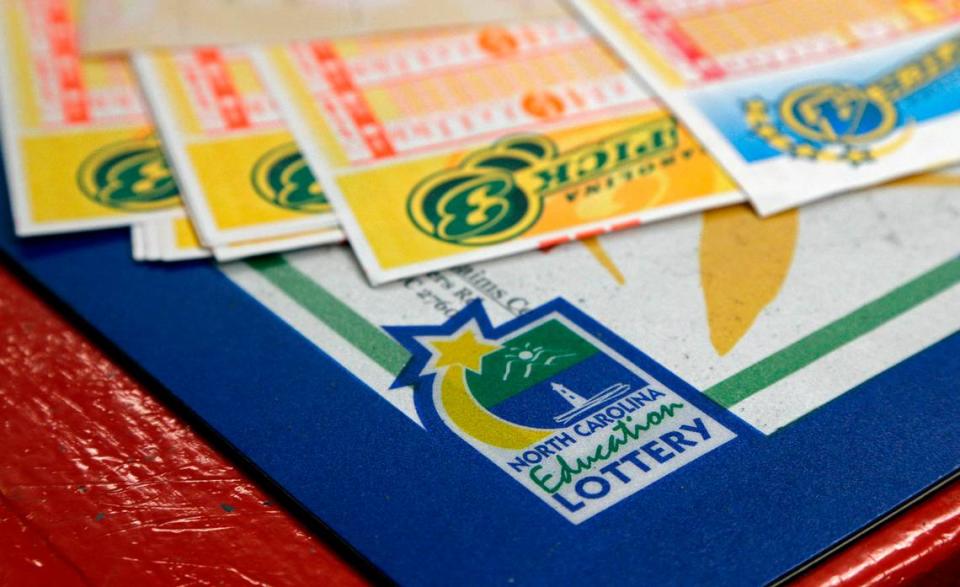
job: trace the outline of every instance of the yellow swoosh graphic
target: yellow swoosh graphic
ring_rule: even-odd
[[[499,418],[491,414],[478,404],[466,388],[464,368],[454,364],[445,370],[441,383],[440,400],[447,415],[461,431],[486,444],[507,449],[522,449],[538,442],[550,435],[552,431],[515,425]]]
[[[621,271],[609,255],[602,246],[597,236],[581,239],[581,241],[597,261],[609,272],[618,285],[624,285],[625,279]]]
[[[765,219],[759,217],[747,205],[737,205],[704,213],[700,247],[700,271],[712,344],[719,355],[723,356],[731,350],[750,328],[759,314],[777,295],[788,273],[796,245],[799,215],[796,209]]]

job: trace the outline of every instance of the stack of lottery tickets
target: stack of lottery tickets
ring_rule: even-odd
[[[581,240],[603,260],[599,235],[619,230],[640,231],[649,223],[735,205],[758,227],[817,199],[898,181],[935,188],[936,196],[960,208],[960,177],[947,166],[960,161],[960,120],[960,4],[933,2],[790,0],[699,2],[688,0],[577,0],[570,5],[511,10],[508,20],[449,23],[451,11],[442,11],[443,27],[385,31],[375,26],[350,34],[222,45],[127,43],[123,53],[86,52],[77,28],[80,4],[69,0],[11,0],[0,7],[0,98],[4,162],[17,234],[23,237],[130,226],[133,258],[141,261],[230,260],[313,247],[349,246],[372,285]],[[118,33],[101,44],[112,48],[126,37]]]

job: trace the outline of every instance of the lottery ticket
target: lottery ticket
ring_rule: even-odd
[[[187,215],[183,211],[174,215],[134,225],[131,232],[132,252],[134,260],[153,261],[179,261],[213,257],[220,261],[229,261],[268,253],[283,252],[319,245],[344,242],[343,232],[336,228],[310,230],[281,237],[259,239],[241,240],[210,248],[204,246],[200,241]]]
[[[145,231],[146,233],[148,223],[139,223],[131,226],[131,230],[130,234],[131,240],[131,248],[132,258],[136,261],[144,261],[148,260],[145,251]]]
[[[181,210],[178,214],[162,219],[158,219],[134,225],[131,231],[131,237],[134,259],[145,261],[179,261],[212,257],[211,251],[201,245],[185,213]]]
[[[286,41],[332,35],[367,33],[377,31],[562,16],[563,9],[556,0],[486,0],[480,3],[469,0],[446,0],[439,2],[428,0],[366,0],[362,2],[335,0],[135,0],[85,0],[81,29],[84,52],[116,52],[139,48],[148,48]]]
[[[271,253],[278,253],[313,247],[321,245],[340,244],[345,242],[345,236],[339,228],[325,228],[305,231],[278,237],[242,240],[219,246],[213,248],[213,255],[219,261],[224,262]]]
[[[277,112],[250,61],[248,52],[242,49],[194,49],[136,54],[134,62],[155,115],[158,127],[193,223],[203,245],[217,247],[241,240],[265,239],[327,228],[337,223],[324,195]]]
[[[318,177],[372,283],[380,283],[437,269],[561,243],[741,200],[743,196],[702,148],[632,77],[623,65],[574,20],[562,19],[528,24],[411,35],[297,43],[264,49],[255,58],[311,167]]]
[[[926,170],[960,159],[960,149],[946,137],[957,136],[960,125],[960,4],[934,1],[856,0],[838,3],[827,0],[729,0],[710,2],[683,0],[576,0],[575,4],[680,117],[742,187],[758,211],[767,215],[819,198]]]
[[[71,3],[65,0],[11,0],[0,3],[0,113],[4,155],[16,232],[21,236],[88,230],[132,224],[145,218],[179,206],[178,190],[165,161],[126,58],[79,58]]]

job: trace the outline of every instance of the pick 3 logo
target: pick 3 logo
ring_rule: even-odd
[[[552,139],[542,135],[522,135],[504,138],[470,155],[456,167],[430,175],[413,188],[407,203],[408,217],[418,229],[434,239],[463,246],[484,246],[513,239],[534,226],[543,211],[545,198],[581,183],[603,177],[618,169],[646,162],[644,173],[656,167],[655,157],[674,153],[679,142],[676,121],[668,116],[634,126],[620,133],[561,152]]]
[[[114,142],[95,151],[82,162],[77,173],[77,182],[82,192],[93,201],[108,207],[128,211],[149,211],[167,208],[178,204],[179,191],[156,138],[151,136]]]
[[[906,125],[896,104],[960,67],[960,37],[954,37],[938,44],[888,72],[863,85],[848,83],[815,83],[799,86],[786,93],[776,106],[760,98],[747,100],[744,105],[744,117],[751,131],[773,148],[801,159],[824,161],[844,161],[856,166],[874,160],[899,148],[909,139],[912,127]]]
[[[281,208],[298,212],[313,213],[329,211],[329,204],[320,186],[295,143],[289,142],[278,146],[266,152],[254,165],[251,175],[251,181],[257,193],[266,201]]]
[[[418,412],[428,429],[439,425],[453,432],[571,522],[580,523],[736,437],[731,432],[653,374],[665,370],[560,298],[494,329],[479,300],[472,303],[442,326],[396,327],[386,329],[412,353],[412,359],[398,377],[395,386],[416,385],[415,399]],[[635,357],[631,361],[614,346]]]

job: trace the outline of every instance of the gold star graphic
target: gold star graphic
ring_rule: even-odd
[[[867,151],[859,149],[851,149],[846,155],[846,157],[851,163],[856,164],[865,162],[870,160],[870,153]]]
[[[471,329],[464,329],[451,338],[429,341],[428,345],[432,348],[433,355],[432,366],[438,370],[449,366],[460,365],[468,369],[479,372],[481,363],[484,356],[501,348],[499,345],[491,344],[478,339],[476,333]]]
[[[794,155],[800,158],[806,158],[811,159],[815,158],[817,154],[817,150],[814,146],[807,144],[798,144],[794,149]]]

